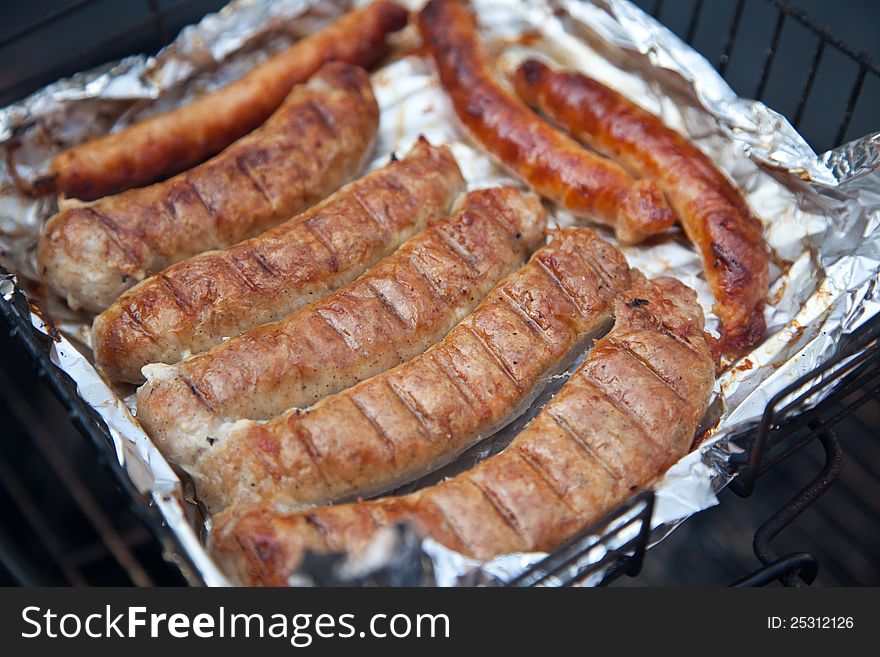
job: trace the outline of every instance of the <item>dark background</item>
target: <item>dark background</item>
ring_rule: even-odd
[[[98,462],[95,452],[70,424],[62,407],[41,382],[16,343],[0,331],[0,584],[183,584],[180,574],[162,559],[161,548],[129,508],[129,502]],[[737,0],[636,0],[720,67],[738,94],[758,98],[787,115],[819,153],[837,144],[841,124],[860,65],[831,46],[824,50],[806,103],[801,101],[818,43],[817,35],[790,18],[785,21],[763,86],[760,82],[777,27],[778,8],[768,0],[745,0],[737,37],[728,43],[729,28],[737,7]],[[8,2],[0,2],[0,106],[13,101],[55,79],[136,52],[152,52],[172,38],[182,26],[225,4],[217,0],[40,0],[33,2]],[[817,555],[821,567],[817,584],[880,585],[880,403],[874,401],[836,426],[847,455],[841,480],[773,543],[780,553],[805,550]],[[758,566],[750,546],[755,529],[822,468],[821,449],[813,444],[761,478],[756,493],[746,501],[723,492],[720,506],[692,519],[648,555],[640,578],[618,580],[623,585],[718,585],[732,582]],[[798,0],[790,5],[806,10],[819,25],[876,61],[880,60],[880,3],[867,0]],[[880,128],[880,79],[868,74],[843,137],[846,141]]]

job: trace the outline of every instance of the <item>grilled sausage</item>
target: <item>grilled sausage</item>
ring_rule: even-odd
[[[648,282],[639,274],[632,289],[616,303],[616,327],[598,342],[581,367],[505,451],[445,482],[407,496],[294,512],[284,512],[266,505],[233,507],[213,518],[212,552],[235,578],[247,584],[284,585],[305,551],[362,551],[379,529],[400,522],[411,522],[418,531],[467,556],[482,560],[510,552],[550,551],[657,478],[690,449],[696,428],[707,407],[714,382],[713,360],[703,330],[703,317],[694,293],[673,278]]]
[[[265,424],[242,420],[216,435],[213,445],[190,440],[169,448],[176,449],[177,462],[192,474],[199,498],[212,513],[236,501],[270,501],[290,508],[382,491],[431,471],[510,421],[541,388],[541,383],[591,338],[610,324],[613,298],[628,285],[629,271],[620,252],[586,228],[556,233],[552,242],[536,252],[528,264],[495,287],[474,313],[461,322],[441,342],[409,362],[327,398],[305,412],[295,409]],[[534,196],[522,208],[536,213],[540,205]]]
[[[466,2],[458,0],[431,0],[419,15],[419,25],[423,39],[435,62],[441,81],[466,132],[514,174],[542,195],[558,203],[578,216],[611,226],[622,241],[635,242],[672,225],[674,217],[654,181],[635,181],[621,166],[590,152],[562,133],[541,120],[513,95],[494,81],[479,44],[476,19]]]
[[[241,418],[268,419],[294,407],[304,407],[413,358],[439,340],[470,312],[498,281],[522,264],[544,234],[544,214],[523,201],[519,192],[510,187],[471,192],[455,215],[434,223],[356,281],[275,323],[262,326],[174,366],[154,365],[145,368],[147,383],[138,390],[138,418],[153,438],[164,443],[218,435],[222,422]]]
[[[320,200],[356,174],[371,150],[378,124],[378,109],[365,71],[340,63],[329,63],[305,85],[295,88],[280,109],[261,128],[246,136],[209,161],[167,181],[61,211],[49,220],[38,245],[38,262],[43,278],[66,297],[70,306],[98,312],[110,305],[122,292],[155,271],[197,253],[223,247],[259,233]]]
[[[551,117],[592,148],[618,161],[635,175],[656,180],[674,209],[687,235],[700,251],[709,282],[717,301],[714,310],[722,322],[720,352],[735,356],[745,353],[761,339],[766,329],[763,310],[768,291],[769,255],[760,223],[752,214],[739,191],[713,164],[707,156],[680,134],[664,125],[661,119],[642,109],[621,95],[598,82],[578,73],[553,71],[541,62],[529,60],[518,69],[514,79],[517,92],[528,103]]]
[[[191,353],[200,353],[231,336],[282,317],[355,278],[431,221],[445,215],[464,188],[464,181],[452,154],[446,147],[436,148],[421,139],[405,159],[393,162],[348,185],[313,208],[262,234],[223,250],[197,255],[145,280],[127,292],[94,320],[93,343],[97,364],[110,379],[142,383],[141,367],[149,363],[176,363]]]
[[[215,92],[203,95],[183,107],[152,117],[122,130],[75,146],[58,155],[51,164],[56,187],[66,195],[87,201],[159,181],[202,162],[260,125],[276,110],[293,87],[304,82],[325,63],[334,60],[367,67],[381,53],[388,33],[401,29],[407,22],[407,11],[392,3],[380,0],[361,9],[348,13],[327,28],[299,42],[256,68],[247,75]]]

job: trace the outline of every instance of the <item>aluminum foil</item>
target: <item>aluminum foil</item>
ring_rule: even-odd
[[[663,26],[625,0],[474,0],[484,39],[501,78],[526,55],[542,57],[561,66],[582,70],[628,96],[692,139],[736,182],[763,225],[772,254],[770,299],[766,311],[768,336],[758,348],[720,374],[700,447],[674,465],[655,486],[654,542],[695,512],[717,504],[716,494],[730,479],[728,460],[738,449],[730,439],[757,422],[772,395],[833,356],[837,344],[880,311],[877,285],[880,263],[880,132],[818,156],[782,116],[758,102],[738,98],[708,62]],[[202,546],[205,527],[184,495],[184,486],[130,414],[130,390],[112,390],[92,368],[88,346],[88,317],[71,312],[34,282],[33,254],[39,228],[56,208],[57,199],[29,195],[58,149],[180,104],[202,91],[218,87],[340,12],[347,3],[323,0],[239,0],[182,32],[174,43],[154,58],[135,57],[52,84],[0,113],[0,260],[31,299],[38,301],[61,332],[51,351],[52,360],[78,383],[80,396],[102,416],[110,429],[116,456],[138,489],[151,497],[202,580],[210,586],[228,583]],[[412,52],[417,38],[412,27],[395,38],[399,54],[372,76],[382,113],[379,137],[369,169],[383,165],[392,152],[405,152],[420,134],[451,146],[471,189],[513,181],[462,136],[430,63]],[[397,539],[381,536],[367,560],[357,563],[310,560],[292,584],[375,581],[490,586],[508,580],[545,554],[513,554],[480,565],[430,540],[415,541],[405,534]],[[712,299],[697,253],[679,233],[624,251],[630,263],[650,276],[673,275],[697,290],[711,331],[718,325],[711,311]],[[520,418],[430,477],[404,487],[401,492],[453,475],[502,448],[565,380],[565,373],[549,378],[545,390]],[[596,548],[577,565],[599,562],[606,548]],[[571,222],[567,213],[551,210],[551,217],[562,226]],[[401,563],[423,563],[402,581]],[[365,573],[384,571],[399,575],[365,581]],[[48,332],[41,314],[32,315],[35,328]],[[421,1],[404,2],[416,10]],[[588,584],[602,579],[598,570]]]

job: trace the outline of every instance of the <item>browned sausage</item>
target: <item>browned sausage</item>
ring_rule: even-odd
[[[65,297],[71,306],[99,313],[124,291],[149,274],[197,253],[223,247],[259,233],[322,199],[356,174],[371,150],[378,124],[378,109],[365,71],[339,62],[325,65],[308,83],[293,90],[281,107],[261,128],[246,136],[209,161],[167,181],[61,211],[48,221],[38,246],[38,264],[42,278]]]
[[[418,532],[479,561],[510,552],[550,551],[640,489],[650,484],[689,450],[699,422],[707,408],[714,382],[713,360],[703,330],[703,317],[694,293],[673,278],[649,282],[637,274],[635,286],[616,303],[616,325],[609,335],[600,341],[562,389],[504,452],[445,482],[407,496],[296,512],[283,512],[264,505],[233,507],[213,518],[212,552],[233,577],[246,584],[284,585],[307,548],[317,552],[363,550],[379,529],[400,522],[411,522]]]
[[[305,81],[326,62],[336,60],[363,66],[369,65],[381,53],[387,34],[402,28],[407,22],[407,11],[392,3],[380,0],[361,9],[348,13],[325,29],[299,42],[256,68],[247,75],[215,92],[203,95],[183,107],[152,117],[122,130],[75,146],[58,155],[51,164],[57,188],[69,197],[90,200],[159,181],[202,162],[260,125],[276,110],[293,87]]]
[[[674,217],[654,181],[635,181],[621,166],[590,152],[531,112],[524,104],[494,81],[479,44],[476,19],[466,2],[458,0],[431,0],[419,15],[419,25],[423,39],[435,62],[443,85],[465,130],[508,169],[542,195],[558,203],[579,217],[612,226],[621,241],[636,242],[673,224]]]
[[[304,407],[413,358],[432,345],[475,308],[497,281],[521,265],[545,234],[544,214],[522,204],[520,193],[509,187],[471,192],[455,215],[435,222],[357,280],[279,321],[256,328],[207,352],[173,366],[152,365],[144,369],[148,382],[138,390],[138,420],[158,443],[198,442],[220,433],[223,422],[244,418],[269,419],[293,407]]]
[[[330,397],[306,411],[292,410],[267,423],[242,421],[215,435],[213,443],[190,440],[166,447],[179,449],[177,462],[193,476],[199,498],[212,513],[234,502],[271,501],[289,508],[378,492],[432,471],[510,421],[539,390],[543,382],[592,337],[609,325],[613,300],[629,283],[629,270],[621,253],[587,228],[576,228],[554,233],[551,243],[537,251],[526,266],[500,283],[473,312],[436,345],[413,360]],[[533,195],[520,211],[540,212],[540,203]]]
[[[172,266],[131,289],[94,320],[93,345],[97,364],[110,379],[138,383],[144,381],[140,368],[149,363],[174,363],[252,328],[276,320],[352,280],[432,220],[444,216],[464,189],[464,180],[450,151],[446,147],[435,148],[422,138],[404,160],[394,161],[345,187],[316,206],[261,235],[222,250],[198,255]]]
[[[516,90],[524,100],[553,118],[588,145],[618,161],[635,175],[656,180],[676,212],[685,232],[701,253],[709,282],[717,301],[713,311],[722,319],[720,352],[735,356],[745,353],[762,338],[766,329],[763,310],[768,291],[769,254],[760,223],[752,214],[738,189],[718,170],[707,156],[684,137],[664,124],[661,119],[642,109],[621,95],[598,82],[578,73],[553,71],[540,61],[524,62],[515,75]]]

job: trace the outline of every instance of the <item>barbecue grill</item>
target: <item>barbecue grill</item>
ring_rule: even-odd
[[[0,302],[0,310],[13,340],[3,338],[4,371],[0,371],[1,413],[8,435],[0,449],[0,580],[28,584],[199,584],[198,578],[159,515],[135,490],[121,466],[106,454],[110,438],[104,422],[78,397],[74,383],[51,363],[43,344],[47,337],[32,328],[27,300],[18,293]],[[880,488],[877,421],[880,417],[880,322],[879,317],[838,346],[836,356],[771,399],[759,427],[737,439],[744,452],[731,464],[740,471],[729,487],[736,496],[757,498],[768,518],[755,532],[753,544],[759,567],[744,565],[724,583],[755,587],[777,581],[793,586],[812,584],[826,558],[799,549],[777,552],[773,540],[833,485],[840,475],[844,451],[857,455],[861,490]],[[636,3],[669,26],[711,61],[741,95],[754,97],[783,112],[819,152],[874,129],[868,111],[880,88],[880,69],[868,55],[859,53],[799,9],[782,0],[733,0],[709,7],[701,0],[688,3],[642,0]],[[17,8],[0,37],[4,61],[18,62],[0,72],[0,106],[56,79],[132,53],[157,50],[171,41],[182,26],[225,4],[216,0],[149,1],[120,4],[97,0],[63,0],[46,5]],[[654,496],[645,491],[511,582],[511,586],[572,585],[597,576],[604,564],[617,564],[600,577],[605,585],[624,575],[637,576],[645,563]],[[761,481],[790,476],[794,463],[798,472],[814,470],[813,478],[776,511],[766,507],[770,496]],[[83,453],[77,441],[68,441],[69,424],[43,396],[37,377],[59,398],[70,420],[96,449]],[[854,582],[846,581],[846,566],[834,566],[841,583],[879,583],[878,549],[862,548],[872,566]],[[849,505],[876,521],[877,501],[843,483]],[[836,559],[861,538],[848,535],[845,513],[836,522]],[[606,555],[598,564],[572,569],[580,554],[603,547]],[[726,512],[722,509],[690,522],[711,533],[713,518]],[[858,433],[863,444],[842,447],[837,432]],[[809,400],[821,391],[832,391],[822,403],[811,407]],[[66,41],[56,39],[61,34],[74,35]],[[696,529],[677,534],[693,537]]]

